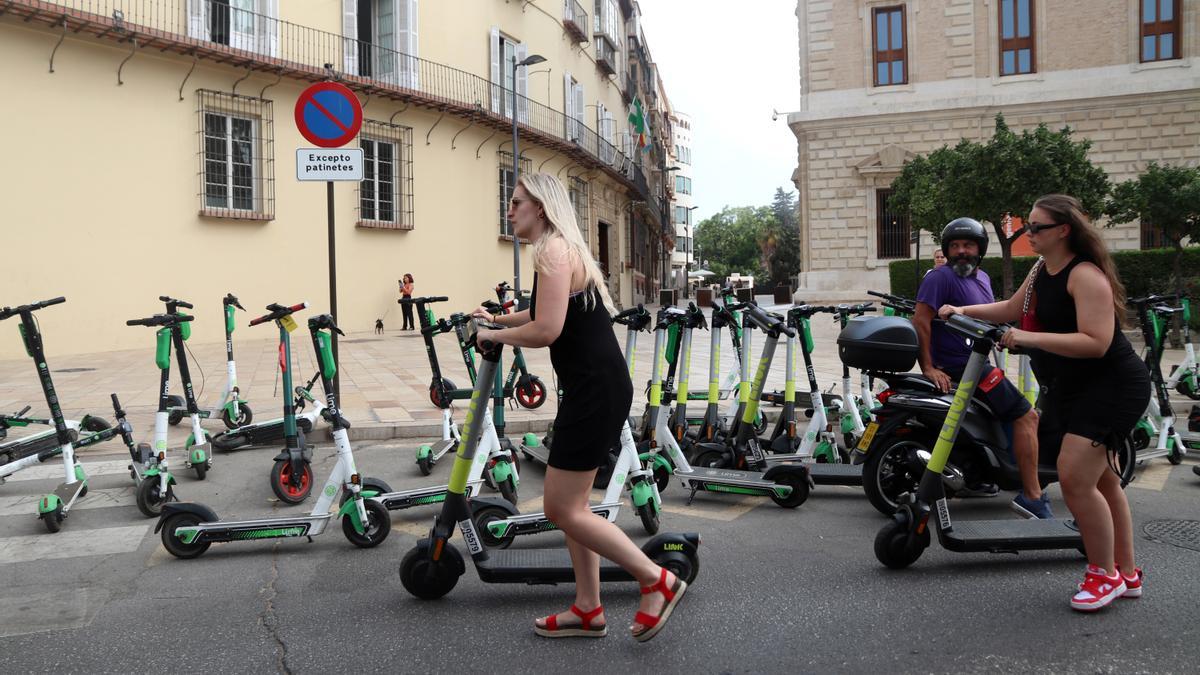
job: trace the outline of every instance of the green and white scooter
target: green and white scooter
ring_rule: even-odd
[[[155,531],[160,532],[164,548],[174,556],[185,559],[200,556],[212,543],[223,542],[306,537],[310,538],[322,534],[334,518],[341,520],[343,533],[351,543],[362,548],[375,547],[385,540],[391,528],[390,517],[382,505],[374,500],[375,491],[362,486],[380,481],[361,477],[356,467],[348,433],[349,423],[340,415],[332,383],[337,367],[332,352],[331,332],[338,330],[331,316],[323,315],[309,319],[308,327],[316,354],[326,401],[323,417],[330,425],[338,459],[311,513],[306,516],[279,516],[243,521],[223,521],[207,506],[197,503],[174,502],[166,505]],[[290,316],[294,308],[271,304],[271,313],[254,321],[283,321],[294,326]],[[330,510],[340,491],[343,496],[336,514]],[[296,434],[293,425],[289,433]]]
[[[178,313],[180,308],[191,309],[192,305],[184,301],[161,296],[167,307],[167,313],[144,318],[127,320],[125,325],[155,327],[156,350],[155,365],[161,370],[158,407],[155,418],[153,454],[165,456],[168,451],[169,406],[172,399],[169,389],[172,346],[174,347],[187,406],[190,412],[192,431],[185,444],[184,466],[195,471],[197,479],[204,480],[212,464],[211,448],[207,434],[201,426],[184,349],[184,341],[190,337],[190,323],[195,317]]]
[[[232,336],[235,326],[235,310],[245,311],[235,296],[229,293],[222,300],[224,317],[227,364],[226,379],[218,405],[210,409],[202,409],[198,411],[200,419],[220,418],[227,429],[233,429],[250,424],[253,418],[253,413],[248,403],[240,397],[240,391],[237,384],[236,365],[233,352]],[[183,399],[173,395],[168,420],[171,426],[177,425],[190,413]]]
[[[1171,294],[1128,299],[1136,307],[1145,345],[1144,361],[1149,371],[1152,393],[1147,409],[1135,427],[1132,436],[1138,462],[1165,456],[1172,465],[1179,465],[1187,453],[1188,442],[1195,442],[1200,447],[1200,439],[1193,434],[1184,435],[1175,425],[1174,413],[1170,400],[1170,391],[1161,373],[1161,361],[1166,337],[1167,325],[1174,315],[1183,313],[1183,308],[1166,304],[1176,300],[1178,296]]]
[[[50,533],[58,532],[77,500],[85,496],[88,490],[86,474],[82,465],[76,460],[70,430],[67,426],[45,357],[42,335],[32,312],[66,302],[65,296],[11,308],[7,307],[0,309],[0,321],[16,316],[20,317],[19,331],[27,353],[34,361],[46,401],[50,411],[59,445],[57,449],[43,452],[48,458],[56,454],[61,455],[65,480],[51,493],[41,498],[37,504],[38,516]]]
[[[15,439],[0,445],[0,484],[4,483],[7,478],[21,470],[45,461],[52,457],[57,457],[57,452],[60,447],[52,419],[31,417],[27,416],[31,406],[26,406],[21,410],[11,414],[0,414],[0,439],[4,439],[8,428],[22,428],[32,425],[47,425],[49,429]],[[111,428],[107,421],[97,416],[86,415],[80,420],[65,420],[72,442],[79,440],[79,431],[98,432]]]
[[[628,418],[620,433],[620,453],[608,481],[601,503],[591,505],[591,511],[614,523],[619,512],[622,493],[628,490],[633,508],[637,512],[646,532],[652,535],[658,533],[661,502],[653,476],[639,456]],[[494,506],[473,508],[475,523],[486,546],[494,548],[507,548],[517,536],[557,530],[557,526],[541,512],[517,515],[504,514]],[[628,370],[632,379],[637,336],[638,332],[649,329],[653,316],[640,305],[615,315],[612,320],[627,327],[625,355]]]

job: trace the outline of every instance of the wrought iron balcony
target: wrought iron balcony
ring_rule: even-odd
[[[606,35],[598,33],[594,37],[597,46],[596,63],[598,69],[606,75],[612,75],[616,74],[616,50],[614,45]]]
[[[503,131],[512,126],[513,91],[480,76],[381,46],[237,8],[222,0],[1,0],[0,21],[13,16],[75,35],[89,35],[129,46],[134,59],[139,51],[150,53],[170,52],[280,77],[319,82],[333,76],[362,94],[390,99],[472,120],[475,124]],[[588,167],[602,169],[629,187],[634,186],[627,167],[633,163],[620,149],[581,122],[569,129],[565,113],[519,95],[515,107],[523,138],[571,158]],[[187,84],[184,76],[179,91]]]
[[[581,4],[576,0],[564,0],[564,7],[563,22],[566,32],[573,38],[575,43],[587,43],[589,40],[587,31],[589,26],[589,17]]]

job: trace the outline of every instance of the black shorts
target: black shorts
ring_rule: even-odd
[[[1061,445],[1062,436],[1068,433],[1080,436],[1099,444],[1110,445],[1117,439],[1129,435],[1148,407],[1151,394],[1150,377],[1145,367],[1135,356],[1133,363],[1085,380],[1067,381],[1057,379],[1048,385],[1042,400],[1042,413],[1039,425],[1039,442]]]
[[[1022,417],[1032,409],[1031,405],[1021,392],[1006,377],[998,380],[990,386],[986,383],[993,366],[988,366],[986,371],[972,397],[986,404],[992,411],[1000,422],[1011,423]],[[956,382],[960,381],[964,368],[941,368]]]
[[[592,471],[609,462],[610,449],[619,442],[621,431],[627,420],[632,399],[632,386],[627,377],[606,388],[583,387],[576,391],[565,391],[554,424],[548,464],[557,469],[572,471]]]

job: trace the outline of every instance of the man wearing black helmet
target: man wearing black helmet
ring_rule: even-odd
[[[933,270],[923,279],[919,289],[913,322],[920,340],[919,362],[923,373],[943,391],[949,391],[952,382],[959,380],[971,353],[970,347],[941,325],[932,322],[939,308],[945,305],[962,306],[994,302],[989,278],[979,267],[988,245],[987,231],[982,224],[972,218],[957,218],[944,228],[941,237],[941,249],[946,257],[946,264]],[[975,396],[987,403],[1001,421],[1011,423],[1013,428],[1013,450],[1021,475],[1023,489],[1012,502],[1012,508],[1022,515],[1031,518],[1053,518],[1048,498],[1043,494],[1037,475],[1037,414],[1015,386],[1004,377],[1003,371],[996,369],[980,381]],[[966,496],[991,496],[998,491],[994,484],[969,486]]]

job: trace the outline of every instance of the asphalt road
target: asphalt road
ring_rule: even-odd
[[[530,672],[586,669],[586,673],[675,672],[704,673],[847,671],[944,672],[1194,672],[1200,656],[1200,606],[1195,597],[1199,552],[1152,540],[1143,531],[1148,522],[1163,520],[1200,521],[1200,481],[1187,462],[1178,468],[1153,460],[1130,487],[1140,563],[1146,570],[1145,598],[1119,601],[1098,615],[1075,614],[1067,605],[1085,565],[1078,553],[954,554],[932,546],[910,570],[889,572],[872,556],[872,539],[885,521],[855,488],[820,487],[800,509],[786,510],[760,498],[700,494],[689,508],[678,484],[666,490],[662,529],[702,533],[700,575],[663,634],[648,644],[636,644],[624,630],[637,608],[634,584],[611,584],[604,596],[611,633],[604,640],[544,640],[532,634],[532,618],[566,608],[572,600],[571,587],[483,585],[470,569],[451,593],[440,601],[418,601],[402,589],[397,572],[399,560],[432,522],[433,506],[393,513],[394,530],[375,550],[357,550],[333,527],[318,539],[217,544],[196,561],[175,560],[163,550],[152,524],[133,505],[132,487],[117,455],[88,456],[94,467],[90,493],[56,535],[47,534],[35,515],[35,499],[55,486],[56,478],[9,481],[0,493],[0,643],[4,672],[328,672],[373,669],[395,672]],[[207,481],[180,475],[179,496],[207,504],[227,518],[308,510],[275,503],[267,478],[273,450],[259,449],[219,455]],[[358,447],[357,462],[363,474],[382,477],[398,489],[446,481],[450,458],[423,479],[412,462],[412,446],[390,443]],[[955,518],[1011,517],[1004,494],[994,499],[952,502]],[[521,511],[539,510],[543,470],[522,462]],[[635,513],[624,508],[617,521],[637,541],[646,539]],[[316,451],[315,470],[321,482],[334,462],[328,444]],[[516,546],[557,546],[562,536],[551,533],[525,539]],[[1051,488],[1056,510],[1066,513],[1058,491]]]

